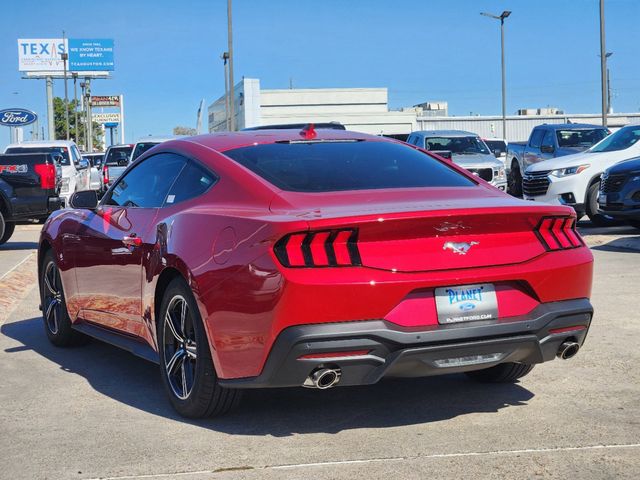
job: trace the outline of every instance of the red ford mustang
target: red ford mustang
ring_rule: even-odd
[[[94,192],[75,193],[72,207],[50,216],[42,232],[39,249],[41,304],[47,335],[55,345],[67,346],[93,336],[160,364],[161,377],[174,407],[184,416],[199,417],[223,413],[235,405],[243,388],[303,386],[322,389],[334,386],[372,384],[384,377],[412,377],[461,372],[483,382],[512,382],[528,373],[536,363],[575,355],[585,339],[593,313],[590,303],[593,258],[575,229],[575,214],[568,207],[534,204],[512,198],[446,160],[399,142],[348,131],[309,128],[208,135],[172,141],[156,146],[131,165],[98,203]]]

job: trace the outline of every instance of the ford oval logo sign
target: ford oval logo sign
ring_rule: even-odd
[[[0,125],[12,127],[19,127],[27,125],[34,123],[37,119],[37,115],[33,112],[24,109],[18,108],[8,109],[0,110]]]
[[[470,302],[467,302],[460,305],[459,304],[459,309],[462,311],[468,311],[472,310],[476,308],[476,305]]]

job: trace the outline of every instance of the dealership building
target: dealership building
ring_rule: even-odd
[[[244,78],[235,86],[234,99],[236,129],[260,126],[290,123],[321,123],[334,121],[342,123],[347,129],[373,134],[401,137],[417,130],[464,130],[474,132],[485,138],[502,138],[502,116],[449,116],[447,101],[432,101],[397,110],[388,109],[388,88],[330,88],[308,89],[261,89],[259,79]],[[533,127],[543,124],[579,123],[602,124],[600,114],[566,114],[553,109],[522,109],[515,115],[507,116],[507,141],[526,141]],[[227,131],[227,123],[224,94],[208,107],[208,132]],[[608,127],[617,128],[632,123],[640,123],[640,113],[608,114]]]

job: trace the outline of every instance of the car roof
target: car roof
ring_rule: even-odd
[[[162,143],[167,141],[174,140],[182,138],[188,138],[184,135],[176,135],[174,136],[152,136],[144,137],[139,139],[134,143]]]
[[[581,129],[590,129],[599,128],[603,129],[607,128],[600,125],[589,124],[583,123],[567,123],[563,124],[545,124],[537,126],[539,127],[543,127],[552,129],[556,130],[561,129],[570,129],[574,130]]]
[[[320,129],[316,131],[316,136],[312,139],[305,139],[304,134],[301,134],[302,130],[294,129],[278,129],[274,130],[260,130],[218,133],[202,135],[180,139],[179,142],[193,142],[220,152],[246,146],[265,144],[271,144],[279,142],[301,142],[308,141],[312,142],[356,140],[383,141],[394,141],[377,136],[345,130]]]
[[[9,144],[6,148],[13,148],[20,147],[24,148],[35,147],[70,147],[76,145],[75,142],[68,140],[53,140],[51,141],[27,141],[16,143]]]
[[[424,137],[465,137],[470,136],[479,137],[476,133],[460,130],[425,130],[423,131],[416,131],[412,132],[412,135],[416,135]]]

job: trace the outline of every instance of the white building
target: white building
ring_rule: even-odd
[[[417,115],[421,108],[411,108],[400,111],[388,111],[388,92],[386,88],[350,88],[261,90],[259,79],[245,78],[235,86],[235,102],[236,128],[240,129],[248,127],[276,124],[316,122],[315,123],[336,121],[342,123],[348,129],[374,134],[407,134],[417,128]],[[208,123],[210,132],[226,130],[225,99],[223,95],[208,107]]]
[[[423,103],[397,111],[389,110],[387,88],[346,88],[261,90],[259,79],[244,78],[235,87],[235,112],[237,129],[274,124],[340,122],[348,129],[373,134],[403,136],[417,130],[462,130],[474,132],[485,138],[504,138],[501,116],[448,116],[448,103],[443,101]],[[525,115],[507,116],[507,141],[525,141],[534,127],[541,124],[582,123],[601,124],[600,114],[568,114],[555,110],[522,109]],[[227,131],[224,94],[208,107],[208,131]],[[619,114],[609,114],[608,126],[614,129],[632,123],[640,123],[640,113]]]

